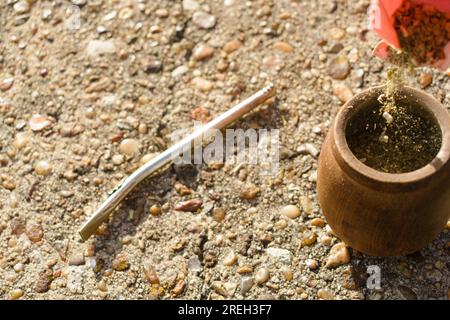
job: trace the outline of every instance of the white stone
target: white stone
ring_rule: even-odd
[[[113,20],[117,15],[117,11],[111,11],[111,12],[105,15],[102,19],[102,21],[106,22],[107,21]]]
[[[292,255],[290,251],[285,249],[272,247],[267,249],[266,248],[266,253],[273,258],[283,263],[287,264],[291,264],[292,260]]]
[[[124,161],[124,156],[120,154],[117,154],[112,157],[112,161],[115,165],[119,165],[123,163]]]
[[[190,258],[188,262],[188,266],[189,270],[193,271],[194,272],[198,272],[202,271],[202,268],[201,263],[198,257],[196,256],[194,256]]]
[[[83,278],[83,274],[84,268],[82,267],[77,266],[73,266],[68,268],[67,277],[67,282],[66,286],[69,291],[73,294],[81,294],[83,291],[82,282]]]
[[[288,205],[281,208],[280,213],[282,215],[291,219],[294,219],[300,216],[301,214],[301,213],[298,207],[294,205]]]
[[[182,4],[183,10],[190,11],[194,11],[199,9],[200,7],[199,3],[197,1],[193,0],[183,0]]]
[[[87,55],[92,57],[108,53],[114,53],[116,50],[115,43],[111,40],[92,40],[88,42],[88,43],[85,50]]]
[[[188,72],[189,68],[185,65],[183,65],[176,68],[172,71],[172,76],[176,78]]]
[[[30,10],[30,4],[25,0],[21,0],[17,2],[16,2],[13,7],[15,12],[18,14],[24,14],[29,12]]]
[[[47,176],[51,171],[52,169],[50,163],[46,161],[40,161],[36,164],[35,168],[35,172],[39,175],[43,176]]]
[[[210,29],[214,27],[216,23],[216,18],[213,16],[209,14],[202,12],[198,11],[193,14],[193,16],[192,20],[194,24],[201,28],[206,29]]]

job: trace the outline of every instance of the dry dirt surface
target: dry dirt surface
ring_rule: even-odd
[[[111,1],[99,0],[45,1],[1,0],[0,11],[0,298],[5,299],[392,299],[449,299],[449,227],[428,247],[413,255],[387,259],[371,258],[344,246],[333,234],[316,202],[316,160],[324,137],[338,108],[355,93],[384,81],[389,66],[370,55],[377,40],[367,29],[366,11],[369,1],[321,0],[257,0]],[[279,88],[277,98],[235,124],[235,128],[279,128],[281,144],[279,173],[271,177],[261,176],[255,166],[242,164],[173,166],[144,181],[89,241],[82,243],[76,231],[119,181],[170,144],[170,132],[193,126],[193,120],[207,121],[271,81]],[[450,108],[450,75],[424,68],[408,81],[411,85],[424,88]],[[380,288],[366,287],[368,266],[380,267]],[[202,200],[202,205],[195,213],[174,210],[180,202],[192,199]]]

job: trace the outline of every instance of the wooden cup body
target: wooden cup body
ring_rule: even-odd
[[[442,231],[450,216],[450,116],[440,103],[422,91],[405,87],[402,93],[404,98],[422,106],[435,117],[443,133],[443,141],[441,149],[435,159],[428,165],[418,170],[403,174],[382,173],[363,164],[352,154],[345,140],[345,127],[349,118],[353,113],[370,106],[382,91],[383,87],[375,87],[356,96],[341,108],[325,140],[319,158],[317,188],[319,204],[329,224],[338,237],[350,246],[361,252],[375,256],[392,256],[408,254],[419,250],[427,245]]]

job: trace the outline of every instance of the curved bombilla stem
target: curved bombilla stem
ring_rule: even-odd
[[[100,224],[108,218],[110,214],[129,193],[144,179],[160,168],[171,162],[185,150],[191,147],[194,140],[201,138],[213,129],[221,129],[227,126],[262,103],[276,94],[274,84],[270,84],[251,96],[196,130],[189,135],[160,154],[142,166],[125,179],[121,181],[117,187],[110,192],[107,198],[88,220],[82,226],[79,230],[79,234],[83,240],[86,240],[96,231]]]

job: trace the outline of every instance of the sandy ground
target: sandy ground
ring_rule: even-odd
[[[386,259],[370,258],[351,249],[337,247],[347,259],[334,269],[326,266],[331,247],[340,243],[323,220],[315,193],[317,154],[334,114],[349,96],[384,81],[388,66],[370,55],[377,39],[366,30],[367,1],[296,0],[119,1],[86,0],[70,1],[36,1],[30,6],[24,1],[4,0],[0,5],[0,297],[27,299],[223,299],[311,299],[324,298],[347,299],[449,299],[449,230],[444,230],[434,242],[420,252],[409,256]],[[280,130],[281,147],[279,172],[273,177],[261,176],[255,166],[230,164],[224,165],[172,166],[147,180],[132,193],[110,221],[99,229],[97,235],[83,244],[76,230],[117,183],[155,153],[162,151],[170,144],[169,133],[193,126],[193,122],[217,115],[269,82],[274,82],[278,89],[277,99],[235,124],[235,128],[268,128]],[[450,84],[448,75],[422,68],[409,82],[417,87],[433,80],[425,89],[450,108]],[[366,288],[367,266],[377,265],[381,272],[381,289]],[[174,209],[179,202],[199,198],[204,204],[197,212],[181,212]],[[287,205],[297,205],[302,215],[293,219],[282,216],[279,209]]]

